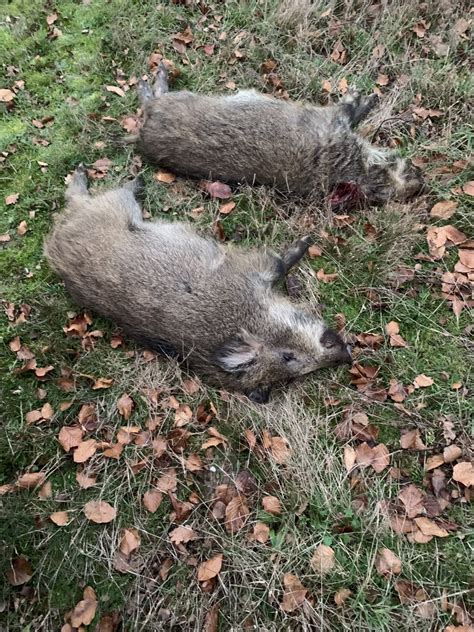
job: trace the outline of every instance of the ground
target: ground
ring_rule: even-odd
[[[115,629],[136,630],[468,630],[472,565],[472,367],[469,281],[472,277],[472,178],[468,161],[473,139],[468,106],[473,91],[467,56],[472,18],[467,2],[358,2],[258,1],[98,2],[94,0],[45,2],[15,0],[3,5],[0,46],[4,77],[1,85],[2,213],[0,218],[3,308],[0,322],[2,369],[3,432],[0,441],[1,576],[0,619],[4,630]],[[187,220],[230,241],[278,247],[311,229],[318,245],[291,278],[291,292],[312,303],[354,343],[355,368],[324,371],[274,396],[268,406],[256,407],[243,398],[214,391],[169,363],[133,345],[111,324],[77,309],[42,255],[43,240],[64,203],[65,178],[81,161],[89,168],[94,187],[111,186],[141,171],[145,182],[144,207],[149,215]],[[222,93],[250,87],[285,98],[326,103],[339,97],[351,85],[381,95],[381,106],[360,132],[414,159],[424,172],[431,191],[407,205],[392,204],[336,215],[323,205],[283,198],[266,188],[237,187],[232,193],[233,208],[207,196],[196,182],[173,178],[141,163],[126,135],[134,134],[139,114],[135,83],[144,74],[151,76],[161,55],[179,71],[172,88]]]

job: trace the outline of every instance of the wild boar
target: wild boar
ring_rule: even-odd
[[[308,238],[299,239],[281,257],[263,249],[249,250],[219,243],[201,235],[184,223],[163,221],[143,222],[140,206],[134,197],[135,183],[91,196],[88,191],[84,168],[79,168],[74,173],[66,191],[67,209],[60,217],[45,244],[46,257],[62,279],[76,303],[116,322],[142,345],[184,361],[210,384],[230,390],[243,392],[255,402],[266,402],[273,385],[287,382],[321,368],[351,362],[350,349],[341,338],[307,307],[295,305],[273,288],[305,253],[310,243]]]
[[[330,193],[342,185],[353,184],[337,191],[336,198],[358,196],[375,205],[390,200],[404,201],[422,191],[423,181],[420,170],[394,152],[373,145],[352,130],[367,115],[377,102],[376,94],[365,98],[356,91],[351,91],[336,105],[320,107],[275,99],[252,90],[245,90],[229,96],[206,96],[185,91],[169,93],[167,69],[161,62],[153,89],[145,82],[140,82],[139,90],[144,112],[144,120],[138,138],[138,149],[147,160],[175,172],[194,177],[234,182],[260,183],[275,186],[281,191],[299,194]]]

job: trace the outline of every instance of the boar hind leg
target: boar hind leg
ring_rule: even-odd
[[[163,61],[161,61],[158,67],[158,69],[154,84],[153,85],[153,94],[156,99],[163,95],[169,92],[169,77],[167,68]]]
[[[283,263],[284,269],[284,275],[286,275],[291,268],[297,264],[306,253],[308,249],[311,245],[312,241],[311,237],[307,235],[293,243],[283,254],[281,258]]]
[[[360,93],[356,90],[351,90],[344,96],[339,105],[349,120],[350,124],[354,127],[360,123],[378,103],[378,97],[375,93],[366,97],[362,97]]]
[[[76,169],[71,176],[65,195],[67,200],[70,201],[73,199],[78,197],[89,196],[87,185],[87,172],[82,162]]]

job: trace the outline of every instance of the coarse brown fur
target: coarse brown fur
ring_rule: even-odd
[[[255,401],[266,401],[272,385],[290,380],[320,368],[350,361],[350,352],[341,338],[307,309],[294,305],[272,288],[304,254],[310,242],[306,239],[298,240],[282,257],[263,250],[245,250],[221,244],[197,234],[193,228],[183,223],[162,221],[144,222],[140,208],[134,197],[133,184],[93,196],[89,195],[83,170],[78,169],[73,176],[66,193],[68,208],[58,221],[45,246],[46,255],[53,267],[64,280],[67,288],[77,303],[117,322],[131,335],[144,345],[184,360],[210,383],[227,389],[245,392]]]
[[[144,122],[139,134],[138,149],[147,160],[176,172],[195,177],[235,182],[259,183],[275,186],[281,191],[306,195],[312,193],[327,193],[341,183],[350,182],[357,184],[370,203],[382,203],[390,199],[402,201],[420,192],[423,182],[420,171],[395,153],[372,145],[352,130],[378,102],[374,94],[365,99],[356,91],[349,92],[337,105],[322,107],[275,99],[252,90],[239,92],[230,96],[205,96],[184,91],[172,93],[168,92],[166,69],[162,63],[153,90],[142,81],[139,89],[144,108]]]

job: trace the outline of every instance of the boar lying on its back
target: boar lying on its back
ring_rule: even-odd
[[[422,180],[419,170],[396,154],[372,145],[351,130],[368,114],[377,101],[375,95],[365,98],[354,91],[345,96],[338,105],[323,107],[298,104],[269,97],[252,90],[239,92],[230,96],[205,96],[183,91],[169,94],[166,67],[161,63],[153,90],[142,81],[139,88],[144,108],[144,123],[140,131],[138,146],[141,153],[150,161],[176,172],[200,178],[273,185],[283,192],[291,191],[299,194],[328,193],[342,183],[354,183],[369,202],[382,203],[391,199],[403,201],[421,191]]]
[[[79,169],[74,174],[66,194],[68,208],[58,221],[45,246],[46,255],[53,267],[64,280],[67,288],[77,303],[115,321],[143,345],[184,360],[211,384],[245,393],[256,402],[266,402],[272,386],[309,373],[319,368],[350,361],[350,351],[341,338],[307,310],[293,304],[275,292],[273,287],[304,254],[309,244],[308,239],[298,240],[282,257],[263,250],[234,249],[199,235],[186,224],[161,221],[145,223],[133,192],[133,184],[92,197],[88,194],[84,172]]]

